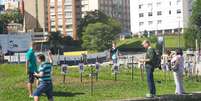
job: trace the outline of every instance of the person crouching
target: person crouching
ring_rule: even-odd
[[[39,101],[39,95],[40,97],[42,93],[45,93],[47,96],[49,101],[53,101],[53,88],[51,75],[52,69],[52,55],[50,51],[48,54],[49,62],[46,62],[45,58],[46,57],[42,54],[37,55],[37,60],[39,63],[40,64],[39,68],[38,72],[39,70],[39,73],[35,73],[34,76],[38,77],[39,79],[40,84],[39,85],[36,89],[33,94],[34,98],[34,101]]]

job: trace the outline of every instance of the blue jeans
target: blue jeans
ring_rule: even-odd
[[[41,82],[40,83],[38,87],[37,87],[33,94],[33,96],[41,96],[42,93],[45,93],[50,101],[51,100],[53,99],[53,90],[52,81],[43,81]]]
[[[155,95],[156,95],[156,90],[155,86],[153,73],[154,71],[154,67],[148,64],[145,65],[146,70],[147,78],[148,87],[150,92],[150,94]]]
[[[112,59],[113,64],[117,64],[117,59]]]

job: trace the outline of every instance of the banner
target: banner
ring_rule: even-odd
[[[0,45],[2,49],[3,53],[7,53],[8,51],[13,52],[23,52],[28,50],[30,46],[30,44],[32,41],[31,34],[27,33],[22,33],[24,34],[18,33],[14,34],[10,34],[4,35],[0,35]]]

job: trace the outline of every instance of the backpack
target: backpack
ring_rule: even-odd
[[[160,51],[158,51],[154,49],[154,60],[152,64],[153,64],[154,68],[158,68],[161,69],[161,56],[159,52]]]

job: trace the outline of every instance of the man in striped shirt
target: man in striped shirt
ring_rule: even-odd
[[[48,52],[48,54],[49,62],[46,62],[45,57],[43,54],[39,54],[37,57],[37,61],[40,63],[39,70],[38,69],[39,73],[35,73],[34,76],[38,77],[39,79],[40,84],[39,85],[36,90],[35,90],[33,94],[34,98],[34,101],[39,101],[39,96],[43,93],[45,93],[47,96],[49,101],[53,101],[53,88],[51,75],[52,69],[52,56],[51,52]]]

